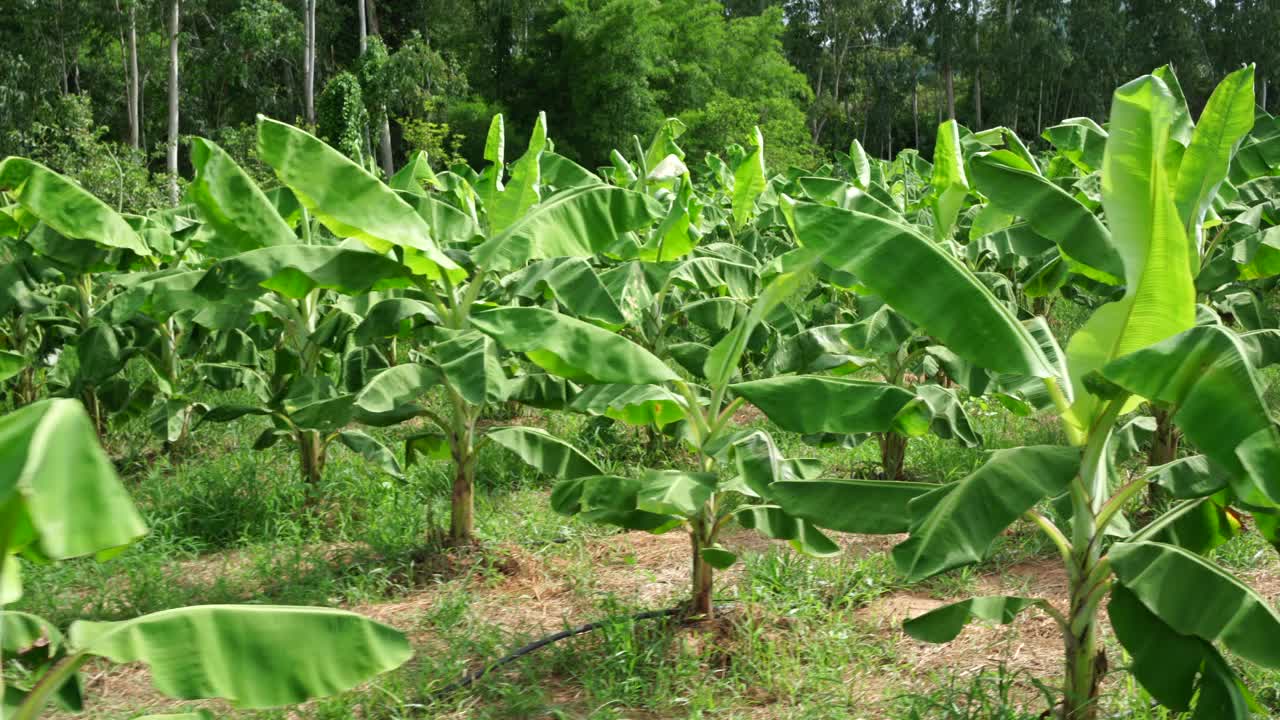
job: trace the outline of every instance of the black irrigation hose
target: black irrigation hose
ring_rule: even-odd
[[[636,621],[682,615],[688,610],[684,605],[671,608],[653,610],[625,616],[616,616],[603,620],[577,626],[552,634],[520,648],[480,669],[469,672],[461,679],[433,693],[434,699],[439,699],[469,686],[495,670],[541,648],[561,640],[592,631],[622,621]],[[700,621],[705,616],[699,615],[687,615],[679,620],[682,626]],[[715,610],[724,610],[728,605],[717,605]]]

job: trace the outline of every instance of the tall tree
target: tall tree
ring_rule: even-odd
[[[304,10],[304,107],[306,122],[311,125],[315,125],[315,104],[314,100],[316,53],[316,0],[303,0]]]
[[[179,41],[181,0],[172,0],[168,26],[169,46],[168,101],[168,133],[167,166],[170,202],[176,206],[179,200],[178,181],[179,94]]]
[[[361,55],[363,55],[367,48],[366,4],[364,0],[356,0],[357,7],[359,38],[359,46]]]
[[[969,0],[926,0],[925,5],[925,41],[936,64],[940,69],[946,100],[946,117],[956,118],[955,85],[955,71],[963,53],[962,47],[967,34],[968,14],[964,6]]]
[[[383,171],[387,177],[391,177],[395,172],[392,149],[392,139],[388,114],[385,104],[378,106],[378,118],[380,122],[379,161]],[[366,5],[372,12],[373,6],[373,0],[356,0],[359,7],[360,25],[360,49],[362,56],[367,48],[367,37],[365,21]],[[370,17],[376,17],[371,11]],[[377,35],[376,22],[374,26]]]
[[[984,127],[982,105],[982,79],[983,59],[980,42],[982,25],[981,10],[981,1],[973,0],[972,5],[973,14],[972,21],[973,53],[972,59],[973,73],[973,89],[975,120],[975,125],[980,128]],[[1008,0],[1011,6],[1013,0]]]
[[[137,37],[137,0],[127,0],[127,10],[121,8],[119,0],[115,0],[115,7],[117,14],[121,15],[125,27],[121,34],[121,41],[126,90],[126,109],[128,129],[128,143],[134,149],[140,148],[140,127],[141,123],[140,104],[140,88]]]

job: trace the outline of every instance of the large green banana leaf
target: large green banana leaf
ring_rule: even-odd
[[[817,557],[827,557],[837,555],[841,548],[810,522],[792,516],[779,507],[771,505],[749,505],[737,511],[735,515],[739,524],[746,528],[755,530],[770,538],[787,541],[798,552]]]
[[[509,285],[517,296],[540,300],[545,296],[552,297],[572,314],[616,328],[623,326],[626,322],[621,310],[589,262],[582,258],[555,258],[536,262],[503,280],[504,285]]]
[[[1174,96],[1162,80],[1149,75],[1121,86],[1114,94],[1110,129],[1102,174],[1103,201],[1113,241],[1124,262],[1125,294],[1121,300],[1100,306],[1068,343],[1067,354],[1074,390],[1071,424],[1075,434],[1082,435],[1099,410],[1099,399],[1084,390],[1084,376],[1116,358],[1155,343],[1195,325],[1195,294],[1190,265],[1190,245],[1177,213],[1165,151],[1174,114]]]
[[[8,351],[0,351],[0,382],[3,382],[19,374],[29,363],[28,359],[20,353]]]
[[[900,481],[845,480],[787,480],[775,482],[768,486],[768,494],[788,513],[809,521],[820,527],[845,532],[872,534],[905,533],[911,528],[909,504],[912,500],[939,488],[937,484]]]
[[[518,269],[533,260],[560,257],[593,257],[612,245],[625,233],[647,227],[665,214],[656,201],[645,195],[617,187],[595,185],[561,193],[533,207],[501,232],[479,245],[472,254],[478,266],[499,271]]]
[[[62,559],[92,554],[128,545],[146,533],[146,527],[117,476],[113,465],[98,443],[92,423],[79,400],[49,398],[0,417],[0,504],[19,513],[19,531],[9,538],[10,552],[31,545],[45,558]]]
[[[191,161],[196,173],[187,191],[189,198],[197,207],[206,226],[212,230],[212,239],[205,244],[206,252],[218,258],[270,246],[294,244],[299,241],[289,224],[278,214],[273,204],[251,179],[221,147],[204,138],[191,138]]]
[[[919,580],[952,568],[982,560],[999,534],[1039,502],[1062,493],[1079,470],[1080,454],[1077,449],[1057,446],[1029,446],[995,451],[984,465],[957,483],[945,485],[910,502],[912,521],[910,538],[894,548],[893,557],[899,569],[911,580]]]
[[[772,421],[785,430],[802,433],[826,432],[848,434],[899,430],[907,434],[919,434],[928,428],[930,417],[927,407],[911,391],[889,384],[825,376],[780,376],[773,378],[733,384],[730,389],[756,406]]]
[[[412,207],[426,223],[430,229],[434,240],[443,245],[471,245],[482,240],[484,236],[479,224],[467,213],[444,201],[428,195],[417,195],[401,192],[401,198]]]
[[[379,468],[394,478],[403,479],[403,472],[394,454],[386,445],[364,432],[357,430],[340,430],[335,437],[337,441],[362,457],[371,464]]]
[[[126,249],[143,256],[152,255],[151,251],[139,236],[120,215],[71,180],[29,159],[17,157],[9,157],[0,162],[0,192],[5,192],[32,215],[66,237],[92,241],[104,246]]]
[[[1191,255],[1194,273],[1198,273],[1203,242],[1203,220],[1229,170],[1231,160],[1243,139],[1254,126],[1254,67],[1250,65],[1229,74],[1216,88],[1206,104],[1179,166],[1174,192],[1179,218],[1191,239],[1195,251]]]
[[[760,130],[757,126],[754,130],[754,147],[735,169],[733,188],[731,199],[732,215],[735,227],[743,228],[754,213],[756,200],[764,190],[766,185],[766,171],[764,155],[764,141]]]
[[[506,401],[512,388],[501,363],[497,343],[494,339],[476,330],[459,331],[435,329],[441,340],[432,349],[432,357],[453,389],[468,402],[475,405]]]
[[[403,248],[406,264],[416,273],[435,277],[444,272],[454,279],[462,279],[466,273],[443,253],[432,238],[428,226],[415,210],[395,192],[354,162],[310,134],[286,124],[259,116],[258,125],[258,149],[260,158],[273,168],[280,180],[292,190],[302,204],[309,210],[337,237],[358,239],[379,253],[386,253],[393,247]]]
[[[512,166],[510,179],[501,190],[486,200],[485,213],[491,233],[498,233],[510,226],[541,199],[541,176],[540,157],[547,145],[546,115],[540,111],[525,152]]]
[[[852,169],[851,175],[854,182],[861,189],[867,189],[871,183],[871,168],[869,159],[861,143],[856,138],[851,141],[849,156]]]
[[[348,294],[366,293],[370,291],[408,286],[412,284],[409,270],[388,257],[366,250],[314,245],[279,245],[250,251],[222,260],[212,265],[194,288],[195,293],[213,300],[220,300],[228,297],[240,300],[273,291],[290,298],[302,298],[315,288],[329,289]]]
[[[569,515],[581,513],[584,520],[614,525],[628,529],[662,533],[678,527],[683,521],[680,517],[655,513],[637,509],[639,495],[645,483],[639,478],[612,476],[589,476],[563,480],[557,483],[552,491],[551,502],[553,509],[559,513]]]
[[[1217,492],[1227,486],[1226,473],[1209,462],[1205,455],[1191,455],[1154,468],[1149,471],[1151,481],[1165,489],[1173,498],[1200,498]]]
[[[1092,212],[1075,198],[1050,181],[1026,168],[1017,166],[1013,161],[1019,159],[1005,150],[973,158],[969,169],[975,185],[992,204],[1010,214],[1024,218],[1036,232],[1057,244],[1063,254],[1086,267],[1077,267],[1084,274],[1104,282],[1117,283],[1124,274],[1122,261],[1112,243],[1110,233]]]
[[[404,635],[390,627],[349,612],[324,608],[272,606],[225,606],[213,605],[173,609],[118,622],[77,621],[69,630],[70,643],[78,652],[105,657],[117,662],[142,662],[149,666],[156,689],[169,696],[183,699],[224,698],[241,708],[264,708],[297,703],[345,691],[379,674],[397,668],[411,657],[412,651]]]
[[[691,518],[701,513],[706,503],[716,491],[718,481],[715,473],[675,470],[647,470],[642,479],[642,484],[637,494],[637,509],[647,512]]]
[[[497,195],[503,188],[502,180],[505,169],[505,126],[503,114],[499,113],[492,116],[485,142],[483,157],[488,164],[473,181],[477,193],[486,207],[492,206]]]
[[[1043,599],[1011,596],[985,596],[971,598],[946,605],[904,622],[903,629],[908,635],[923,642],[946,643],[956,638],[968,623],[977,620],[1007,624],[1011,622],[1024,610],[1034,607],[1048,607],[1048,603]]]
[[[610,383],[634,385],[661,383],[679,378],[663,362],[644,348],[617,334],[557,313],[539,308],[505,307],[476,313],[471,319],[472,326],[496,340],[508,350],[524,353],[532,361],[549,372],[569,379],[592,383]]]
[[[1164,706],[1174,710],[1188,710],[1196,689],[1196,680],[1207,653],[1214,652],[1212,646],[1203,639],[1178,633],[1152,613],[1132,592],[1121,584],[1113,588],[1107,609],[1116,636],[1132,659],[1128,669],[1149,693]]]
[[[935,147],[933,171],[930,180],[933,192],[932,206],[935,238],[941,240],[950,238],[960,212],[969,193],[969,186],[965,171],[963,154],[959,134],[959,125],[953,118],[942,123],[938,128]]]
[[[549,476],[559,479],[573,479],[601,475],[602,470],[584,454],[566,442],[539,428],[518,426],[492,429],[485,434],[486,438],[510,451],[530,466]]]
[[[434,187],[442,187],[438,178],[430,166],[429,160],[426,152],[421,150],[414,153],[402,168],[392,175],[387,181],[387,185],[395,190],[412,194],[424,198],[427,194],[423,186],[424,183]]]
[[[122,278],[120,282],[124,289],[101,307],[98,316],[108,318],[114,325],[123,325],[129,322],[139,313],[150,314],[154,319],[163,320],[183,311],[197,311],[208,307],[208,301],[193,291],[204,274],[203,270],[172,269],[146,275]]]
[[[1042,133],[1043,137],[1050,141],[1059,152],[1085,173],[1089,173],[1102,167],[1107,137],[1107,131],[1090,118],[1080,117],[1068,119],[1057,125],[1048,128]]]
[[[975,276],[941,246],[904,225],[873,216],[820,205],[801,203],[794,207],[795,228],[801,244],[818,253],[825,264],[853,274],[900,313],[923,328],[957,354],[988,370],[1049,378],[1053,374],[1035,340],[1011,312]]]
[[[1151,542],[1130,542],[1116,545],[1109,552],[1110,561],[1120,582],[1149,610],[1176,632],[1222,645],[1240,657],[1268,668],[1280,668],[1280,616],[1266,599],[1224,570],[1192,552],[1167,544]]]
[[[821,177],[801,177],[797,182],[806,196],[822,204],[834,205],[847,210],[862,212],[891,220],[902,221],[902,215],[894,208],[875,198],[862,189],[837,179]]]
[[[1170,338],[1112,361],[1099,371],[1106,380],[1130,392],[1169,405],[1186,438],[1227,472],[1227,479],[1240,499],[1249,504],[1268,506],[1280,504],[1280,435],[1262,397],[1262,385],[1248,361],[1248,349],[1233,332],[1221,326],[1197,326]]]
[[[357,393],[354,402],[359,409],[369,413],[379,414],[392,412],[406,405],[422,398],[425,392],[440,383],[440,372],[433,368],[413,363],[404,363],[381,371]]]
[[[440,325],[440,320],[434,308],[426,302],[409,298],[397,298],[393,297],[376,301],[362,313],[363,319],[355,329],[353,335],[358,343],[367,344],[378,338],[407,335],[406,330],[411,331],[415,323],[420,321],[427,325]]]
[[[686,401],[675,393],[655,385],[628,385],[608,384],[587,386],[576,395],[569,407],[573,411],[597,416],[601,415],[633,425],[655,425],[661,427],[684,418],[686,414]]]
[[[588,185],[598,185],[604,183],[599,177],[580,165],[565,157],[550,151],[544,151],[541,155],[540,160],[541,172],[543,184],[551,186],[560,191],[564,191]]]

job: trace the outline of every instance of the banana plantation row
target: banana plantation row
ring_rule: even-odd
[[[0,377],[14,409],[0,420],[3,603],[21,596],[18,563],[110,554],[147,532],[99,442],[119,418],[144,416],[165,446],[182,445],[205,424],[269,417],[255,450],[286,442],[297,454],[302,481],[317,493],[329,452],[355,452],[394,478],[413,462],[440,461],[453,468],[451,540],[473,543],[477,450],[493,444],[553,479],[551,510],[633,530],[690,534],[689,614],[713,615],[714,574],[738,559],[718,538],[733,523],[820,557],[840,550],[826,532],[910,533],[891,553],[902,575],[914,581],[980,561],[1007,526],[1025,520],[1051,538],[1067,571],[1070,593],[1054,602],[1025,597],[975,597],[908,620],[904,630],[918,640],[949,642],[973,619],[1006,623],[1025,610],[1051,615],[1064,640],[1059,717],[1086,720],[1099,715],[1100,614],[1105,609],[1135,677],[1161,705],[1211,718],[1248,718],[1253,702],[1227,657],[1280,669],[1280,618],[1265,599],[1205,556],[1248,526],[1280,547],[1280,435],[1263,399],[1258,369],[1280,360],[1280,330],[1265,301],[1280,270],[1280,121],[1255,110],[1253,69],[1225,77],[1196,122],[1168,67],[1118,88],[1106,126],[1075,117],[1045,131],[1046,151],[1033,153],[1005,127],[973,132],[950,121],[940,125],[932,164],[910,149],[888,162],[868,157],[857,143],[831,167],[769,175],[763,138],[703,160],[694,184],[675,120],[593,172],[558,154],[540,118],[521,157],[506,162],[502,116],[493,119],[481,172],[460,166],[435,173],[423,155],[383,180],[299,128],[261,117],[256,151],[280,182],[262,189],[214,142],[191,139],[195,175],[182,206],[126,217],[51,170],[16,156],[0,163]],[[31,614],[4,613],[2,650],[31,670],[4,690],[13,717],[36,717],[50,702],[79,707],[78,669],[91,657],[148,662],[158,690],[180,698],[228,697],[241,707],[268,707],[339,692],[404,663],[412,652],[402,633],[354,614],[317,608],[205,606],[166,611],[121,622],[76,622],[66,634]],[[968,477],[942,485],[905,479],[906,444],[927,432],[972,447],[982,444],[965,411],[979,397],[1017,417],[1056,416],[1064,443],[997,450]],[[611,476],[569,442],[537,427],[479,422],[507,404],[611,418],[672,449],[680,464]],[[732,421],[747,402],[778,428],[820,445],[879,444],[878,477],[834,478],[812,459],[783,457],[770,433]],[[1045,317],[1056,302],[1085,308],[1089,319],[1067,339]],[[388,447],[370,430],[413,421],[403,447]]]

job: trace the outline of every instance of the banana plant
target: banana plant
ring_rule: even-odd
[[[1262,241],[1265,228],[1261,207],[1228,221],[1237,211],[1223,202],[1223,194],[1238,197],[1239,191],[1227,180],[1238,150],[1254,123],[1254,67],[1248,66],[1229,74],[1217,87],[1194,124],[1173,70],[1167,66],[1154,71],[1172,94],[1167,170],[1179,220],[1192,248],[1188,260],[1201,301],[1228,307],[1245,306],[1247,316],[1257,303],[1234,282],[1240,277],[1259,277],[1279,271],[1268,267],[1269,248]],[[1094,212],[1102,208],[1083,191],[1072,194],[1060,186],[1060,181],[1042,175],[1034,160],[1006,150],[975,154],[969,162],[975,189],[987,199],[986,213],[1006,226],[1021,217],[1038,236],[1054,242],[1058,250],[1036,256],[1033,284],[1048,284],[1048,290],[1063,288],[1071,275],[1103,291],[1101,299],[1109,299],[1120,284],[1122,259],[1110,237],[1111,229]],[[1090,179],[1099,172],[1100,145],[1108,139],[1107,131],[1090,122],[1077,119],[1049,129],[1045,134],[1073,166]],[[1149,459],[1154,466],[1175,460],[1178,445],[1176,427],[1169,415],[1155,407],[1156,428]]]
[[[422,417],[435,426],[406,439],[406,462],[422,456],[452,461],[450,538],[458,544],[475,540],[474,497],[478,450],[491,441],[552,475],[591,461],[546,433],[530,428],[481,426],[480,419],[490,409],[512,401],[548,408],[564,407],[580,384],[661,382],[667,375],[654,375],[652,355],[605,328],[623,323],[621,312],[586,259],[634,248],[634,233],[646,230],[662,216],[655,202],[641,193],[591,180],[590,173],[550,151],[544,117],[538,118],[525,154],[506,166],[503,117],[495,116],[485,145],[486,167],[478,174],[461,167],[428,176],[409,166],[385,185],[308,133],[264,118],[259,123],[259,154],[330,236],[367,249],[360,272],[369,272],[375,260],[392,272],[364,291],[410,282],[401,294],[363,303],[363,315],[350,337],[357,342],[407,339],[407,361],[374,373],[350,399],[355,418],[367,423]],[[495,344],[493,333],[526,334],[506,345]],[[548,342],[550,348],[527,354],[526,344]],[[526,353],[531,364],[522,364],[502,353]],[[555,172],[543,183],[543,161]],[[437,393],[444,408],[427,401]]]
[[[1178,128],[1177,97],[1161,77],[1149,74],[1116,90],[1101,170],[1101,198],[1106,212],[1108,245],[1120,259],[1123,295],[1098,307],[1062,353],[1051,334],[1030,332],[970,271],[927,238],[897,222],[838,208],[801,204],[793,210],[799,241],[830,266],[850,273],[960,356],[983,368],[1043,380],[1070,444],[1032,446],[996,451],[981,468],[956,483],[925,489],[905,503],[885,495],[880,485],[862,481],[782,481],[771,490],[785,510],[821,526],[910,533],[893,551],[894,562],[911,581],[982,560],[1004,528],[1022,518],[1043,532],[1058,550],[1068,575],[1067,595],[1055,601],[1020,597],[977,597],[949,605],[907,621],[905,631],[921,640],[946,643],[974,619],[1010,623],[1022,610],[1037,609],[1053,617],[1063,637],[1064,667],[1057,715],[1068,720],[1091,720],[1101,715],[1099,685],[1106,662],[1097,618],[1105,602],[1116,637],[1131,657],[1130,671],[1159,703],[1178,711],[1195,703],[1198,717],[1248,718],[1251,699],[1221,650],[1266,667],[1280,667],[1280,617],[1259,594],[1204,555],[1242,529],[1234,518],[1250,512],[1259,531],[1274,541],[1280,496],[1280,436],[1263,400],[1255,366],[1260,351],[1221,325],[1196,325],[1195,245],[1178,214],[1176,168],[1171,166],[1170,141]],[[1144,401],[1162,406],[1201,455],[1191,462],[1157,468],[1132,479],[1118,472],[1111,458],[1124,418]],[[1144,527],[1134,530],[1124,512],[1131,501],[1153,482],[1167,486],[1178,502]]]
[[[83,398],[101,435],[106,433],[109,412],[135,405],[150,406],[150,388],[131,388],[119,374],[134,351],[129,335],[122,336],[98,311],[116,276],[155,257],[155,251],[133,227],[120,215],[67,178],[25,158],[9,157],[0,162],[0,192],[14,202],[3,248],[12,263],[6,265],[6,307],[17,314],[12,323],[14,345],[7,356],[10,369],[19,374],[20,394],[28,403],[35,398],[35,371],[44,358],[57,357],[56,366],[46,373],[46,388],[59,394]],[[132,397],[134,389],[142,400]]]
[[[40,717],[51,703],[74,712],[84,706],[80,668],[93,659],[147,665],[157,691],[177,699],[225,698],[239,708],[263,708],[294,704],[342,692],[405,663],[413,653],[404,635],[390,627],[346,611],[314,607],[211,605],[171,609],[120,621],[75,621],[65,633],[34,614],[0,609],[0,646],[5,670],[0,679],[5,717],[26,720]],[[48,399],[0,417],[0,455],[8,459],[0,469],[0,512],[4,530],[0,544],[0,607],[21,598],[20,557],[48,562],[92,555],[107,559],[146,534],[146,527],[97,440],[92,422],[78,399]]]
[[[10,158],[5,166],[16,218],[7,233],[12,239],[0,240],[9,261],[5,269],[6,291],[0,307],[14,314],[10,327],[15,368],[19,366],[16,395],[21,404],[33,402],[40,393],[74,396],[84,399],[103,434],[110,418],[150,413],[150,425],[168,445],[180,440],[188,429],[195,404],[182,393],[192,385],[190,359],[182,352],[197,347],[183,342],[188,326],[167,296],[182,292],[181,281],[192,277],[184,261],[195,223],[186,217],[186,206],[154,213],[147,217],[120,215],[78,187],[73,181],[23,158]]]
[[[729,164],[710,154],[706,161],[724,170],[715,188],[705,194],[696,189],[676,140],[683,126],[671,119],[657,133],[637,164],[631,164],[620,151],[615,154],[615,169],[627,170],[633,187],[640,187],[667,209],[665,218],[644,238],[639,253],[599,274],[628,321],[624,332],[642,346],[697,379],[705,381],[704,364],[713,346],[747,316],[774,255],[792,247],[789,232],[776,211],[778,195],[788,182],[782,175],[763,180],[763,140],[757,131],[751,154],[737,146],[729,146]],[[786,304],[777,304],[752,333],[743,357],[757,365],[765,360],[764,351],[779,338],[800,330],[800,320]],[[608,391],[594,389],[571,404],[569,409],[599,416],[610,416],[610,408],[595,402]],[[662,431],[673,427],[671,418],[659,413],[649,427],[651,449],[661,450],[665,438]]]
[[[944,439],[953,439],[971,448],[982,442],[967,416],[959,389],[976,398],[989,390],[1002,390],[986,370],[966,362],[886,303],[853,275],[822,267],[807,300],[818,304],[810,321],[801,322],[799,331],[783,337],[763,368],[764,374],[795,379],[835,376],[858,379],[857,386],[873,390],[872,385],[881,384],[901,389],[900,398],[915,398],[900,408],[902,414],[864,421],[857,430],[837,430],[816,417],[784,411],[784,396],[764,397],[761,401],[778,404],[760,408],[784,429],[805,433],[807,440],[824,445],[855,445],[872,435],[880,448],[882,478],[903,479],[905,452],[910,438],[930,432]],[[877,198],[889,196],[888,190],[872,179],[864,186],[824,177],[800,177],[795,187],[801,195],[823,205],[860,211],[905,224],[911,224],[922,234],[936,234],[930,226],[912,224],[895,206]],[[809,253],[802,248],[778,259],[779,268]],[[981,273],[983,281],[998,286],[1003,277]],[[1000,392],[1003,403],[1022,404],[1011,393]],[[946,241],[939,246],[950,252],[953,244]]]
[[[713,617],[714,570],[732,567],[738,556],[718,542],[722,532],[733,521],[775,539],[787,540],[800,551],[816,555],[833,555],[839,548],[813,525],[779,508],[768,488],[785,479],[813,477],[819,469],[812,460],[784,458],[768,432],[737,428],[730,420],[744,402],[747,383],[737,382],[742,358],[752,335],[771,312],[796,292],[806,275],[803,270],[777,275],[747,312],[707,353],[699,373],[706,385],[691,383],[653,357],[655,378],[629,387],[606,385],[590,396],[598,413],[635,425],[677,423],[680,436],[696,460],[693,468],[658,468],[634,475],[575,474],[565,476],[553,487],[551,505],[557,512],[628,529],[660,533],[681,529],[689,535],[691,547],[691,590],[687,611],[703,617]],[[491,331],[500,344],[522,343],[526,351],[540,352],[542,348],[511,332]]]
[[[258,403],[199,408],[200,422],[226,422],[253,415],[270,417],[272,424],[253,444],[262,450],[284,439],[296,445],[301,476],[312,493],[321,480],[329,449],[335,442],[344,445],[392,475],[400,475],[400,465],[387,447],[351,424],[384,424],[385,416],[360,407],[366,368],[389,364],[379,350],[355,341],[355,330],[364,320],[351,300],[375,293],[390,293],[412,287],[412,273],[406,264],[373,250],[365,243],[322,235],[319,222],[305,207],[298,212],[301,237],[271,199],[214,143],[198,138],[192,140],[196,176],[189,192],[203,222],[204,250],[221,256],[205,269],[147,279],[120,309],[127,314],[155,307],[192,313],[191,322],[216,336],[197,369],[213,387],[238,387],[249,391]],[[366,175],[347,179],[348,187],[363,189],[370,209],[397,201],[393,192]],[[432,266],[435,249],[426,239],[414,249],[424,266]],[[391,205],[416,219],[410,208]]]
[[[980,446],[982,438],[972,426],[958,388],[973,396],[982,395],[989,383],[988,373],[972,367],[925,335],[908,320],[873,296],[859,298],[864,317],[852,323],[816,325],[781,340],[762,369],[770,378],[751,384],[744,396],[783,429],[804,434],[807,441],[821,445],[855,446],[870,436],[874,438],[880,450],[880,476],[887,480],[904,480],[906,451],[910,439],[928,433],[972,447]],[[811,413],[809,404],[797,402],[795,393],[804,383],[820,392],[834,392],[845,401],[856,402],[847,388],[898,398],[879,414],[859,414],[856,424],[847,421],[831,422]]]

